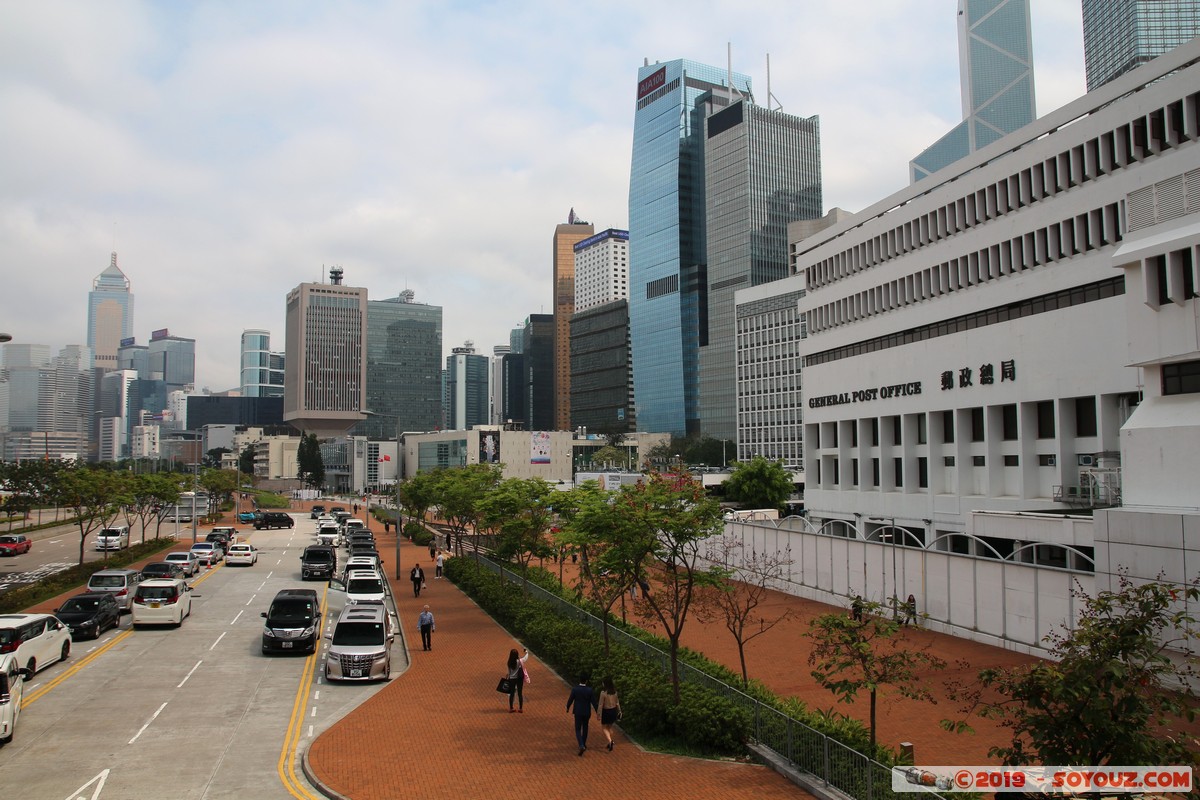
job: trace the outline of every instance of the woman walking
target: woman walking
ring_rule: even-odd
[[[523,713],[523,687],[528,678],[525,668],[525,664],[531,655],[526,647],[524,657],[518,657],[518,651],[514,648],[510,652],[507,662],[507,677],[510,681],[509,702],[509,713]],[[514,697],[519,701],[516,708],[514,708]]]
[[[618,695],[612,677],[606,677],[603,682],[599,700],[600,720],[604,734],[607,740],[607,750],[612,751],[614,747],[614,742],[612,732],[614,723],[621,717],[621,709]]]

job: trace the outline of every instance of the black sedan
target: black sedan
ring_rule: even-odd
[[[152,562],[144,566],[141,571],[143,580],[152,579],[161,579],[182,578],[184,577],[182,564],[173,562],[164,562]]]
[[[68,599],[54,614],[64,624],[69,628],[73,639],[79,639],[87,637],[96,638],[107,629],[119,627],[120,608],[112,592],[90,592],[77,595]]]

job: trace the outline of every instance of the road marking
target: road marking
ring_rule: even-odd
[[[292,711],[284,741],[277,764],[277,771],[287,791],[298,800],[319,800],[301,782],[295,771],[296,754],[299,746],[303,704],[307,688],[316,669],[317,659],[317,651],[306,658],[300,681],[297,689]],[[323,617],[316,634],[320,640],[324,621]],[[326,607],[325,599],[328,592],[327,587],[322,597],[321,607]]]
[[[244,611],[245,610],[240,610],[238,613],[231,622],[230,625],[231,625],[235,624],[240,617]]]
[[[252,595],[250,599],[247,601],[246,606],[247,606],[251,605],[254,601],[256,597],[256,595]]]
[[[314,706],[311,711],[311,717],[315,718],[315,717],[317,713],[317,708],[318,707]]]
[[[211,645],[209,649],[210,651],[214,649],[224,637],[227,634],[223,631],[217,638],[215,642]]]
[[[64,681],[84,668],[105,652],[133,634],[133,630],[127,630],[114,637],[107,643],[94,652],[89,654],[53,680],[41,687],[38,691],[25,694],[21,706],[23,710],[35,702]]]
[[[307,737],[311,739],[313,735],[313,731],[314,729],[312,725],[308,725],[308,730]]]
[[[264,588],[267,581],[265,580],[264,580],[257,589],[256,591],[260,591]],[[270,575],[270,573],[267,577],[268,577],[269,580]]]
[[[128,744],[132,745],[158,716],[165,708],[168,703],[164,702],[149,719],[128,743]]]
[[[320,691],[318,690],[314,692],[314,701],[319,700],[320,695]]]
[[[106,769],[73,792],[68,796],[67,800],[98,800],[101,792],[104,787],[107,777],[110,773],[110,769]],[[96,784],[90,796],[86,796],[84,793],[92,784]]]
[[[203,662],[200,659],[196,664],[187,674],[181,682],[177,686],[177,688],[182,688],[182,687]]]

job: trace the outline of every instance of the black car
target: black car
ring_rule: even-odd
[[[337,553],[333,547],[326,545],[313,545],[306,548],[301,557],[301,576],[304,581],[313,578],[319,578],[332,579],[336,573],[337,565]]]
[[[164,562],[152,562],[144,566],[141,571],[143,580],[152,579],[162,579],[183,578],[183,566],[175,562]]]
[[[293,528],[295,523],[293,518],[289,514],[281,512],[264,512],[254,521],[254,526],[256,530],[275,528]]]
[[[105,630],[118,627],[121,611],[114,594],[110,592],[89,592],[74,596],[65,601],[61,607],[54,612],[56,617],[69,628],[73,639],[88,638],[98,638]]]
[[[262,653],[290,651],[314,652],[317,644],[321,615],[317,593],[310,589],[286,589],[277,593],[267,612],[260,614],[266,620],[262,636]]]

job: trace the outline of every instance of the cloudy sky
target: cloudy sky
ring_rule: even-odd
[[[237,386],[239,337],[244,328],[267,328],[282,351],[285,294],[300,282],[321,281],[329,265],[342,265],[348,285],[365,286],[376,300],[412,288],[418,301],[443,306],[445,350],[471,339],[486,354],[529,314],[551,311],[551,235],[572,208],[600,229],[625,226],[637,68],[644,62],[683,57],[724,67],[731,42],[734,69],[752,76],[758,101],[764,103],[769,53],[771,92],[790,114],[820,116],[825,207],[858,210],[906,186],[908,161],[961,120],[955,0],[710,0],[635,2],[404,0],[393,2],[178,2],[14,0],[0,4],[0,249],[5,284],[0,294],[0,329],[20,341],[60,346],[86,342],[86,295],[114,249],[135,295],[134,333],[141,344],[160,327],[197,340],[197,385],[219,391]],[[1042,115],[1084,94],[1080,0],[1031,0],[1038,113]]]

